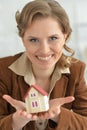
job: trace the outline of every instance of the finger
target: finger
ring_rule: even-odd
[[[75,100],[76,99],[72,96],[68,96],[68,97],[58,99],[61,101],[59,101],[60,103],[59,102],[60,106],[66,103],[69,103]]]
[[[19,109],[25,109],[25,104],[23,102],[19,101],[16,100],[11,97],[12,96],[7,95],[3,95],[3,98],[9,103],[16,109],[18,110]]]
[[[38,116],[35,114],[33,115],[32,116],[32,120],[38,120]]]
[[[12,97],[8,95],[4,95],[3,98],[9,103],[13,106],[17,105],[16,104],[15,101]]]
[[[20,115],[25,117],[29,119],[32,119],[32,114],[28,114],[26,111],[22,110],[20,110]]]

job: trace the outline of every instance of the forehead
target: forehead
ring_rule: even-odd
[[[49,33],[54,32],[52,33],[58,32],[62,32],[62,30],[60,26],[60,25],[57,20],[51,17],[46,17],[48,18],[40,18],[36,19],[29,25],[27,27],[25,32],[33,33],[37,33],[36,32],[40,34],[41,33],[47,33],[48,32]]]
[[[30,26],[35,25],[33,24],[38,24],[39,22],[42,23],[49,23],[47,22],[53,23],[53,22],[57,24],[58,26],[59,24],[58,20],[54,17],[48,16],[50,17],[37,17],[33,20],[32,20],[31,24],[27,24]]]

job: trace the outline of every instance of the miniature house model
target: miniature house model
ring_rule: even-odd
[[[37,85],[31,85],[25,96],[26,109],[28,113],[35,113],[47,111],[49,108],[49,104],[48,93],[43,90],[42,88]]]

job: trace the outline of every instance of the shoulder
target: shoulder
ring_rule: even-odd
[[[0,58],[0,68],[5,68],[12,64],[16,59],[20,57],[23,53],[18,53],[20,54],[16,54],[12,56],[8,56],[6,57]]]
[[[70,70],[70,77],[75,78],[75,80],[80,78],[84,77],[86,64],[82,61],[77,59],[73,59],[73,62],[71,63]]]
[[[73,58],[70,68],[70,71],[74,71],[77,72],[78,70],[85,69],[86,65],[83,61]]]
[[[16,54],[13,56],[11,56],[0,58],[0,78],[5,78],[11,76],[12,71],[9,69],[8,70],[8,66],[10,66],[16,59],[20,57],[23,53],[18,53],[20,54]]]

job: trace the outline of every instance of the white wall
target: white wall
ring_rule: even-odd
[[[22,44],[22,42],[19,36],[18,35],[18,31],[16,25],[15,17],[15,13],[17,10],[21,10],[21,8],[30,0],[6,0],[8,1],[4,0],[0,0],[0,57],[9,56],[7,55],[12,55],[19,52],[24,50],[24,48]]]

